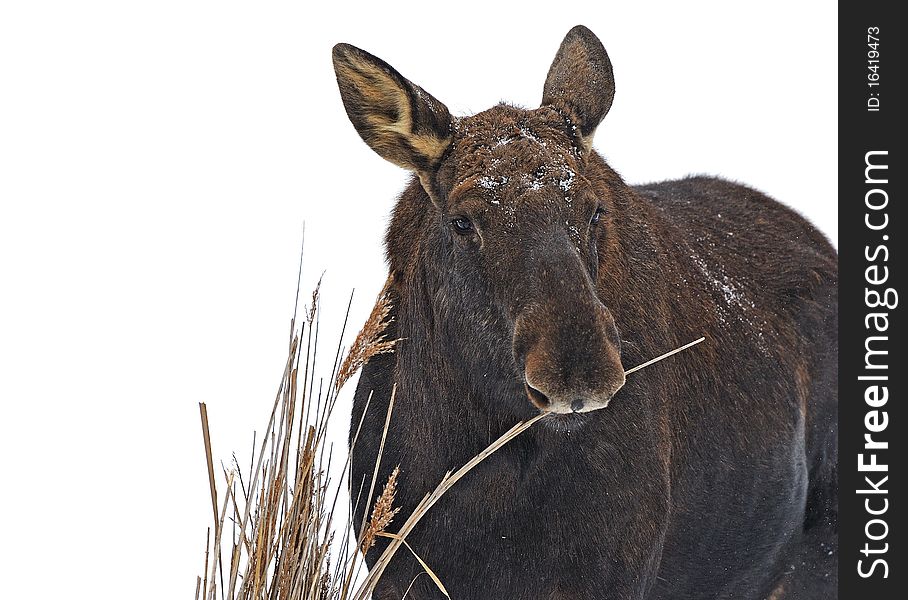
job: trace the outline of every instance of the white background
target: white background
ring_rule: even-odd
[[[697,173],[717,174],[751,184],[799,210],[836,240],[836,8],[829,2],[703,3],[555,2],[535,3],[457,2],[286,3],[161,0],[154,2],[6,2],[0,9],[0,463],[2,467],[0,568],[4,597],[190,597],[202,565],[205,530],[212,518],[196,402],[208,402],[216,457],[227,461],[234,450],[246,461],[253,430],[263,428],[283,367],[303,221],[306,225],[305,291],[324,269],[324,335],[335,337],[349,290],[356,287],[352,321],[357,329],[385,278],[381,242],[390,209],[406,175],[362,144],[342,110],[330,61],[331,45],[347,40],[385,59],[461,115],[482,110],[501,100],[536,107],[550,61],[567,29],[581,22],[601,36],[614,64],[617,92],[611,112],[597,132],[595,146],[629,182],[639,183]],[[338,409],[337,440],[342,444],[349,406]]]

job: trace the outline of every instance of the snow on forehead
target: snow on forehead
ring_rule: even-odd
[[[555,186],[568,193],[576,176],[575,167],[579,154],[566,130],[564,121],[558,113],[549,109],[525,110],[503,105],[499,105],[485,112],[458,120],[455,129],[455,137],[452,155],[457,179],[463,182],[474,178],[481,189],[496,192],[505,187],[537,190],[549,185]]]

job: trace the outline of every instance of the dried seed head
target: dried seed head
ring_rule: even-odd
[[[399,466],[393,470],[386,483],[381,494],[377,499],[368,524],[363,536],[360,546],[363,553],[369,550],[374,544],[379,533],[384,532],[401,507],[393,507],[394,498],[396,493],[397,478],[399,473]]]
[[[389,277],[384,287],[378,296],[376,303],[368,319],[354,341],[342,364],[335,382],[335,389],[339,390],[351,377],[375,355],[392,352],[399,339],[388,340],[385,332],[391,321],[389,315],[391,308],[390,289],[391,277]]]
[[[317,310],[320,288],[322,281],[322,276],[320,278],[312,292],[311,303],[306,312],[306,321],[311,325],[314,321]]]
[[[326,560],[325,569],[320,578],[318,600],[331,600],[333,593],[333,587],[332,585],[330,555]]]

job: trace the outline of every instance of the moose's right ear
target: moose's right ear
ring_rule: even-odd
[[[424,90],[406,79],[384,61],[350,44],[337,44],[333,50],[333,63],[343,103],[349,118],[364,141],[382,157],[419,175],[422,180],[436,168],[452,140],[452,118],[447,108]]]

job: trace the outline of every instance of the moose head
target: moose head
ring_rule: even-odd
[[[439,283],[433,295],[444,300],[444,310],[452,345],[460,346],[459,355],[476,372],[493,370],[516,388],[521,385],[531,403],[541,410],[558,413],[579,413],[603,408],[625,382],[619,336],[612,314],[599,297],[600,271],[609,267],[602,257],[608,247],[614,199],[600,169],[586,169],[597,158],[591,148],[594,132],[609,110],[615,92],[611,63],[600,41],[585,27],[577,26],[566,35],[549,70],[539,109],[527,110],[502,104],[470,117],[453,118],[445,105],[381,60],[353,46],[339,43],[333,50],[334,66],[345,110],[362,139],[382,157],[414,173],[424,191],[419,239],[402,240],[396,245],[411,244],[411,263],[428,263],[412,267],[432,271]],[[395,240],[389,240],[389,253],[394,253]]]

